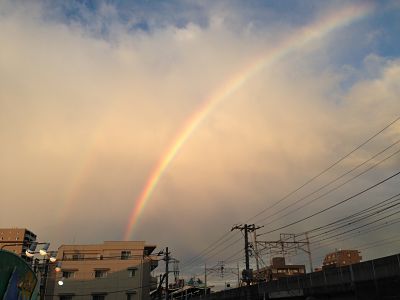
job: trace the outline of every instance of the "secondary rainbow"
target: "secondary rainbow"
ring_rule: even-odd
[[[153,170],[136,202],[134,207],[129,217],[129,221],[124,234],[124,239],[128,240],[131,236],[140,215],[163,174],[184,144],[190,136],[212,110],[224,100],[234,93],[250,78],[259,71],[278,61],[291,52],[297,50],[311,42],[326,35],[332,31],[358,19],[366,15],[372,11],[373,7],[369,4],[356,5],[348,6],[322,18],[317,22],[293,33],[288,37],[280,42],[277,47],[275,47],[267,53],[258,57],[251,63],[236,73],[230,78],[219,88],[207,98],[195,113],[189,117],[170,145]]]

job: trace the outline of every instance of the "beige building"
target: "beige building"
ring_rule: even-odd
[[[146,300],[150,298],[150,290],[155,289],[157,280],[151,276],[151,271],[158,266],[158,262],[157,257],[151,254],[157,246],[151,245],[146,245],[144,241],[121,241],[109,242],[107,241],[102,244],[84,245],[61,245],[58,250],[57,259],[61,264],[61,271],[57,272],[51,270],[48,281],[46,293],[46,299],[68,300],[73,299],[79,299],[101,300],[105,299],[142,300]]]
[[[357,250],[337,250],[337,251],[327,254],[324,259],[322,268],[343,266],[348,265],[350,265],[356,263],[361,262],[362,258],[359,251]]]
[[[36,241],[36,234],[25,228],[0,228],[0,249],[7,250],[15,253],[23,258],[27,261],[31,261],[31,258],[26,256],[25,252],[29,247],[31,243]]]

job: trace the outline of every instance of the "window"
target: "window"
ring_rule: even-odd
[[[95,270],[95,278],[103,278],[107,277],[107,270]]]
[[[131,255],[131,251],[121,251],[121,260],[125,260],[129,258]]]
[[[126,299],[128,300],[132,300],[136,298],[134,298],[135,292],[130,292],[125,295],[127,296]]]
[[[84,259],[84,255],[79,253],[77,254],[73,254],[72,256],[72,260],[82,260]]]
[[[67,278],[73,278],[74,276],[74,271],[63,271],[62,276],[62,277]]]
[[[92,296],[92,300],[105,300],[106,296],[106,294],[93,294]]]
[[[131,268],[128,268],[128,277],[134,277],[136,273],[137,268],[135,267]]]

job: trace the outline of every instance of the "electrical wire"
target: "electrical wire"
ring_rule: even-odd
[[[400,120],[400,117],[398,117],[373,135],[356,147],[354,149],[319,173],[285,196],[247,220],[246,223],[251,220],[261,215],[266,211],[274,207],[288,198],[306,186],[313,181],[327,172],[368,143],[387,129]],[[327,208],[318,212],[289,224],[261,234],[260,235],[268,234],[304,221],[346,202],[379,185],[399,174],[400,172],[370,187],[369,188]],[[233,237],[227,238],[226,232],[222,237],[203,250],[197,255],[185,262],[186,266],[183,268],[187,268],[192,265],[204,256],[211,253],[231,240]],[[343,174],[330,183],[326,184],[315,192],[317,192],[348,174],[371,160],[398,143],[400,141],[397,141],[377,154],[355,168]],[[213,254],[212,257],[241,240],[239,239]]]
[[[191,259],[184,263],[183,269],[185,269],[192,265],[201,259],[205,257],[211,253],[219,247],[231,240],[238,235],[232,234],[234,235],[223,236],[222,238],[218,239],[216,243],[212,244],[197,255]],[[215,253],[218,254],[219,252]],[[228,232],[231,233],[231,231]],[[212,257],[215,255],[211,256]]]
[[[400,171],[399,171],[375,184],[374,184],[367,188],[345,199],[327,207],[327,208],[318,211],[310,215],[292,222],[288,224],[260,234],[258,235],[264,235],[284,229],[304,221],[314,217],[342,204],[343,204],[361,195],[378,186],[399,175]]]
[[[307,202],[301,206],[297,208],[292,210],[287,213],[276,218],[262,225],[267,226],[279,220],[283,217],[285,217],[295,212],[297,212],[301,209],[318,200],[337,190],[357,178],[358,178],[381,164],[387,160],[400,153],[400,149],[395,152],[369,167],[365,170],[347,180],[333,188]],[[310,196],[320,191],[324,188],[327,187],[333,183],[347,175],[361,166],[370,161],[396,144],[400,142],[400,139],[382,151],[357,166],[351,170],[343,174],[331,181],[324,185],[320,188],[295,201],[289,205],[271,214],[264,218],[257,221],[257,223],[264,221],[269,218],[273,217],[286,210],[301,202],[306,199]]]
[[[395,198],[399,196],[400,196],[400,193],[397,194],[392,196],[384,200],[366,208],[357,212],[353,214],[340,219],[322,226],[307,230],[306,232],[309,233],[325,229],[337,224],[348,221],[355,217],[357,217],[367,212],[375,211],[373,210],[379,208],[380,208],[386,205],[395,203],[395,202],[399,201],[399,198]],[[304,233],[299,234],[304,236]]]
[[[375,216],[380,213],[391,209],[400,204],[400,203],[395,203],[400,200],[400,198],[395,198],[400,196],[400,193],[397,194],[392,196],[369,207],[359,211],[353,214],[321,226],[311,229],[309,229],[305,232],[294,235],[296,237],[315,232],[329,228],[334,228],[327,231],[323,232],[313,236],[308,236],[309,239],[331,232],[343,227],[351,225],[355,223],[363,220],[372,216]],[[306,241],[306,237],[302,239],[298,240],[299,242]],[[389,205],[386,208],[385,205]]]
[[[393,125],[400,120],[400,117],[397,117],[397,118],[385,126],[383,128],[356,147],[348,153],[339,159],[322,171],[308,180],[300,186],[277,201],[271,205],[262,210],[258,213],[252,217],[247,220],[246,223],[253,219],[254,219],[262,214],[268,210],[274,207],[294,194],[327,172],[358,150],[368,143],[387,129]]]

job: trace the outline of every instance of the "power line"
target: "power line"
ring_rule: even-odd
[[[352,248],[360,250],[365,250],[378,247],[389,244],[397,242],[399,242],[398,236],[396,236],[394,237],[388,238],[379,240],[369,243],[358,245],[357,245]],[[326,255],[321,255],[316,258],[315,259],[315,260],[319,260],[323,259]],[[301,261],[302,264],[306,263],[305,261]],[[393,239],[393,238],[398,238],[394,240]]]
[[[352,220],[352,219],[357,220],[355,217],[362,215],[367,212],[372,211],[381,207],[383,207],[386,205],[394,203],[400,200],[400,199],[394,199],[400,195],[400,193],[397,194],[392,196],[371,206],[368,207],[357,212],[324,225],[310,229],[306,230],[307,233],[309,233],[325,229],[344,222],[348,222]],[[296,236],[300,236],[305,234],[304,232],[296,235]]]
[[[348,153],[319,173],[291,192],[271,205],[261,211],[252,217],[247,220],[246,222],[248,222],[264,213],[266,211],[274,207],[301,189],[306,186],[313,181],[324,174],[344,160],[352,154],[361,148],[376,137],[394,124],[398,121],[400,120],[400,117],[397,117],[397,118],[388,124],[386,126],[370,137],[358,146],[356,147]]]
[[[336,237],[350,232],[354,231],[358,229],[363,228],[371,224],[373,224],[385,219],[386,219],[392,216],[400,213],[400,210],[397,211],[389,215],[370,222],[359,226],[355,228],[347,230],[347,231],[328,237],[318,240],[317,241],[319,242]]]
[[[333,188],[307,202],[301,206],[297,208],[292,210],[287,213],[264,224],[266,226],[271,224],[283,217],[287,216],[312,203],[324,197],[343,186],[366,173],[387,160],[400,153],[400,149],[395,152],[376,163],[371,166],[365,170],[347,180]],[[262,219],[257,221],[260,222],[277,215],[287,209],[292,207],[292,206],[301,202],[310,196],[320,191],[324,188],[328,186],[347,175],[361,166],[370,161],[390,148],[396,144],[400,142],[399,140],[392,144],[369,159],[360,164],[351,170],[343,174],[331,181],[324,185],[320,188],[295,201],[289,205],[281,209],[274,213],[273,213]]]
[[[302,185],[276,202],[249,219],[250,220],[259,216],[269,209],[277,205],[304,187],[328,171],[361,148],[394,124],[400,120],[400,117],[398,117],[388,124],[351,151],[350,152],[310,179]],[[215,242],[206,248],[197,255],[184,263],[184,268],[187,268],[205,256],[213,257],[239,241],[237,240],[216,252],[216,250],[229,242],[234,237],[224,234],[224,235]],[[331,184],[342,178],[351,172],[365,164],[395,145],[400,142],[400,139],[366,161],[349,171],[343,174],[334,180],[323,186],[316,191],[307,196],[310,196],[321,190]],[[266,232],[260,235],[266,234],[285,228],[303,221],[334,207],[350,200],[351,198],[338,203],[312,215],[272,231]],[[353,198],[359,195],[357,193]],[[213,255],[208,255],[214,252],[215,252]],[[364,171],[363,174],[368,171]],[[361,177],[361,174],[357,175]],[[298,200],[297,203],[302,200]],[[369,171],[372,167],[368,169]],[[368,189],[363,192],[366,192]]]
[[[381,210],[374,213],[358,219],[352,222],[347,223],[334,228],[321,233],[315,235],[310,237],[311,238],[315,238],[319,236],[322,236],[327,234],[338,230],[339,229],[352,225],[368,218],[372,216],[376,217],[375,216],[387,211],[387,210],[391,210],[396,206],[400,205],[400,203],[398,203],[386,208]]]
[[[197,255],[191,259],[186,262],[182,269],[186,269],[193,264],[203,258],[205,257],[203,256],[213,257],[217,254],[224,250],[228,247],[231,246],[240,240],[241,238],[235,241],[234,243],[230,244],[226,247],[210,256],[207,256],[214,251],[219,247],[225,244],[236,236],[238,235],[234,234],[229,237],[229,235],[227,236],[223,236],[222,238],[218,239],[216,243],[212,244]]]
[[[340,224],[340,223],[344,222],[348,222],[352,220],[352,218],[359,216],[367,212],[370,212],[370,214],[359,218],[354,220],[358,221],[377,213],[374,209],[378,209],[386,205],[394,203],[400,200],[400,198],[394,199],[399,196],[400,196],[400,193],[399,193],[386,199],[365,209],[364,209],[353,214],[340,219],[322,226],[317,227],[306,231],[308,233],[309,233],[321,230],[327,228],[332,227],[332,225]],[[399,206],[400,203],[395,204]],[[392,206],[388,207],[391,208]]]
[[[386,222],[382,224],[379,224],[370,228],[367,230],[363,230],[359,231],[355,234],[353,233],[349,235],[346,234],[344,238],[338,239],[336,239],[327,244],[322,244],[317,241],[312,243],[318,245],[320,246],[314,247],[314,250],[322,248],[330,245],[336,243],[348,240],[349,239],[353,238],[356,236],[362,235],[388,227],[398,223],[400,223],[400,220],[396,219],[389,222]]]
[[[258,235],[265,235],[286,228],[304,221],[329,210],[342,204],[347,202],[364,193],[378,186],[395,177],[399,175],[400,171],[396,173],[365,189],[341,201],[329,206],[326,208],[318,211],[310,215],[303,218],[297,220],[288,224],[274,229],[260,234]]]

